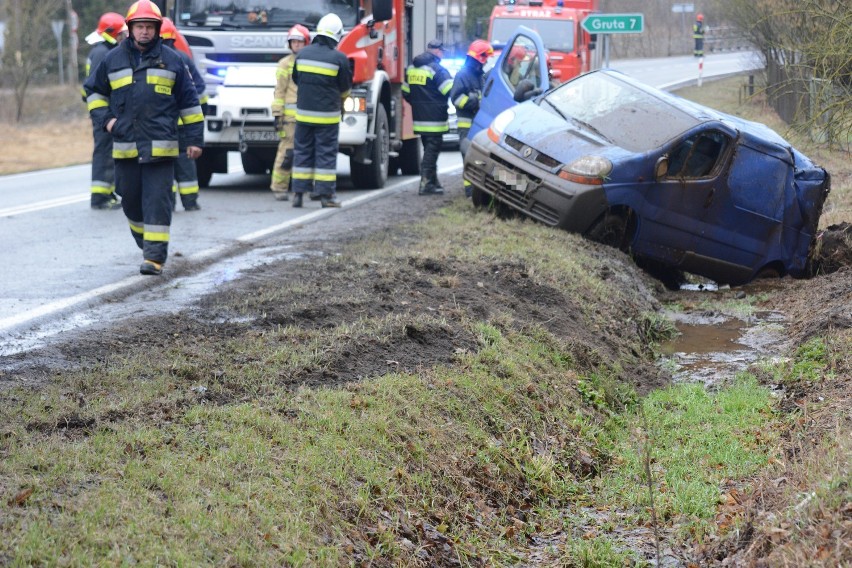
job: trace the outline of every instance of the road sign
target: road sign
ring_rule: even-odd
[[[641,13],[618,14],[614,13],[612,14],[592,14],[585,18],[582,23],[582,27],[588,32],[593,34],[634,33],[642,33],[644,28],[644,15]]]
[[[690,13],[694,12],[694,4],[690,3],[683,3],[679,4],[672,4],[672,13]]]

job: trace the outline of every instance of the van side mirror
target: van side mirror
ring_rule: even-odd
[[[656,161],[654,172],[655,180],[659,181],[667,176],[669,165],[668,155],[663,155]]]

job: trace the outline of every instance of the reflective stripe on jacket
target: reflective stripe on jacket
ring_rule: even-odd
[[[296,57],[292,78],[298,87],[295,121],[317,125],[339,124],[341,118],[342,100],[348,96],[352,85],[352,76],[348,58],[335,48],[334,42],[324,36],[317,36],[312,43],[301,50]]]
[[[138,158],[141,163],[164,158],[176,158],[179,152],[178,139],[178,121],[182,122],[186,146],[203,146],[203,113],[190,74],[178,53],[157,40],[149,50],[141,54],[133,45],[133,40],[128,38],[106,56],[101,64],[84,84],[88,106],[95,127],[103,129],[113,117],[117,119],[111,132],[113,137],[113,157],[117,159]]]
[[[456,74],[450,96],[451,101],[456,109],[459,128],[469,128],[472,120],[479,108],[479,103],[484,85],[484,76],[481,63],[468,56],[465,64]]]
[[[297,55],[292,53],[280,59],[276,71],[276,84],[272,106],[272,112],[273,116],[286,116],[291,118],[295,117],[296,112],[297,94],[297,85],[292,79],[294,65]]]
[[[406,81],[402,87],[403,96],[411,104],[413,115],[413,129],[415,133],[443,133],[448,131],[448,97],[453,84],[453,80],[449,72],[440,65],[440,58],[429,52],[425,52],[414,58],[411,65],[406,69]]]

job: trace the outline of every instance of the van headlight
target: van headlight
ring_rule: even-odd
[[[508,126],[514,119],[515,115],[513,110],[509,109],[502,112],[493,120],[487,131],[488,138],[492,140],[494,143],[498,143],[503,133]]]
[[[559,172],[557,177],[570,181],[586,185],[598,185],[602,184],[612,171],[612,163],[607,159],[600,156],[584,156],[567,165],[563,166]]]

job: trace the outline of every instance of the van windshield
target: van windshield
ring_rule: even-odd
[[[359,0],[303,0],[296,2],[287,0],[175,0],[175,20],[179,28],[203,28],[242,29],[250,31],[263,31],[272,28],[289,28],[297,24],[303,24],[313,32],[320,18],[329,13],[335,13],[341,18],[345,28],[351,28],[358,23]]]
[[[547,50],[570,53],[574,51],[575,38],[573,21],[564,19],[549,19],[519,18],[495,18],[492,23],[491,36],[492,43],[507,43],[518,26],[525,26],[537,32],[541,38],[544,46]]]
[[[606,71],[596,71],[581,76],[565,83],[549,92],[543,99],[563,117],[594,130],[613,143],[632,152],[640,152],[660,147],[667,141],[699,124],[701,118],[689,114],[668,100],[666,94],[657,95]]]

